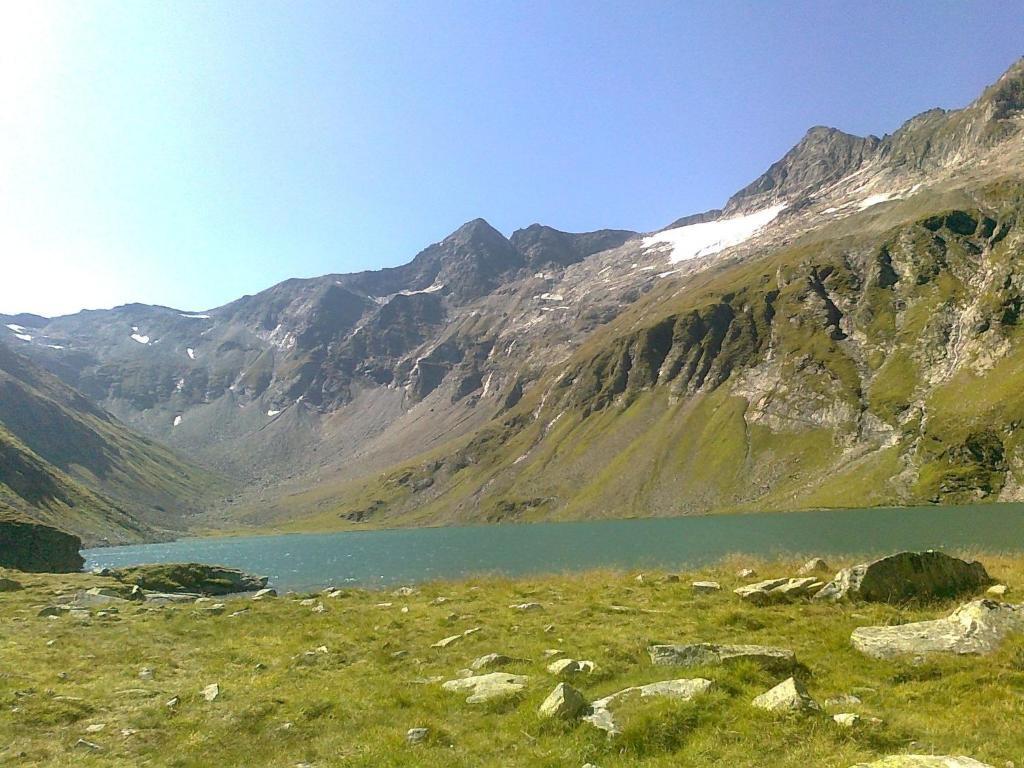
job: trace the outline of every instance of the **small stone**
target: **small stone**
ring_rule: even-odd
[[[203,697],[206,701],[211,702],[218,698],[220,691],[218,683],[213,683],[204,688],[201,693]]]
[[[666,583],[677,583],[680,581],[680,577],[676,574],[667,574],[663,580]]]
[[[177,707],[180,702],[180,698],[176,696],[168,700],[165,704],[165,706],[172,709]]]
[[[542,656],[546,658],[552,658],[556,656],[563,655],[564,651],[560,649],[547,649],[542,652]]]
[[[640,584],[641,584],[645,583],[645,577],[643,573],[640,573],[642,574],[638,574],[635,578],[635,581]]]
[[[717,592],[721,590],[721,586],[718,582],[708,581],[697,581],[692,583],[691,587],[696,594],[708,594]]]
[[[853,713],[839,713],[834,715],[833,716],[833,720],[839,725],[846,728],[850,728],[854,727],[860,723],[861,717],[859,714]]]
[[[429,736],[429,729],[425,727],[416,727],[408,729],[406,736],[407,743],[411,745],[419,744],[425,742]]]
[[[828,708],[858,706],[862,704],[862,700],[858,696],[850,694],[843,694],[832,698],[825,699],[824,706]]]
[[[448,598],[443,596],[439,596],[430,601],[430,605],[436,606],[446,604],[444,603],[450,602]]]
[[[85,732],[91,734],[102,732],[106,727],[106,723],[98,723],[90,725],[85,728]]]
[[[316,614],[322,614],[326,612],[326,608],[322,602],[318,602],[312,609],[312,612]]]
[[[757,577],[757,572],[751,568],[743,568],[736,572],[736,578],[743,579],[748,579]]]
[[[403,586],[394,591],[392,594],[397,597],[408,597],[414,595],[416,591],[415,589],[409,586]]]
[[[317,604],[316,598],[305,598],[299,602],[299,605],[303,607],[311,607]]]
[[[541,717],[546,718],[573,719],[582,713],[587,707],[587,703],[580,692],[565,682],[559,683],[540,706],[538,713]]]
[[[276,590],[272,588],[264,588],[259,590],[253,595],[252,599],[258,601],[272,598],[276,598],[278,594]]]
[[[997,584],[990,587],[986,590],[987,594],[998,597],[1001,597],[1007,594],[1008,590],[1007,586],[1003,584]]]
[[[530,612],[543,610],[543,606],[539,603],[535,602],[525,602],[527,603],[515,604],[508,606],[512,609],[524,612]]]
[[[504,666],[516,660],[501,653],[490,653],[477,658],[472,662],[470,666],[472,670],[481,670]]]
[[[90,742],[84,739],[78,739],[75,744],[75,748],[86,749],[93,751],[101,751],[102,747],[96,743]]]
[[[552,624],[544,626],[543,630],[545,634],[553,634],[556,630],[556,625]]]
[[[145,667],[140,670],[139,675],[140,680],[153,680],[155,674],[153,668]]]

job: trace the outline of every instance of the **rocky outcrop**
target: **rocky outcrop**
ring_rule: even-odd
[[[82,545],[80,538],[50,526],[11,514],[0,513],[0,566],[28,572],[56,572],[63,573],[80,571],[85,562],[79,551]]]
[[[815,595],[825,585],[822,581],[813,577],[783,578],[766,580],[737,588],[733,591],[744,601],[758,606],[789,602],[796,599]]]
[[[168,593],[196,593],[204,595],[220,595],[243,592],[256,592],[266,587],[269,578],[252,575],[237,569],[197,563],[167,563],[135,566],[111,571],[111,576],[124,584],[134,584],[142,589]]]
[[[680,666],[684,667],[713,666],[742,662],[750,662],[767,670],[778,671],[790,671],[796,666],[796,657],[792,650],[776,647],[753,645],[731,644],[697,643],[680,645],[652,645],[648,650],[652,663],[656,666]]]
[[[903,552],[839,571],[835,578],[815,595],[816,599],[838,600],[843,599],[896,603],[914,599],[947,598],[978,590],[990,584],[992,580],[981,563],[964,561],[937,551]]]
[[[869,656],[885,659],[905,655],[916,655],[932,653],[972,654],[985,655],[996,651],[1009,633],[1024,631],[1024,605],[1014,605],[987,600],[976,600],[962,606],[946,618],[893,626],[858,627],[851,635],[851,642],[856,649]]]

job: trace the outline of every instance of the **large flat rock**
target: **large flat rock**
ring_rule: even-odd
[[[844,599],[896,603],[915,599],[947,598],[978,591],[993,582],[981,563],[962,560],[937,551],[903,552],[844,569],[815,595],[816,599],[839,600]]]
[[[679,666],[683,667],[706,666],[715,666],[732,663],[750,662],[772,671],[789,671],[796,665],[795,653],[791,650],[777,647],[743,644],[694,643],[678,645],[653,645],[648,648],[652,663],[657,666]]]
[[[1010,632],[1024,632],[1024,605],[1014,605],[988,600],[976,600],[961,606],[946,618],[893,626],[858,627],[851,635],[851,642],[856,649],[869,656],[884,659],[907,655],[942,653],[986,655],[996,650]]]
[[[614,710],[623,705],[631,698],[645,699],[655,697],[662,697],[686,701],[708,691],[713,685],[712,681],[702,678],[692,678],[661,681],[645,685],[626,688],[596,701],[592,702],[590,714],[582,718],[595,727],[606,732],[611,737],[621,733],[621,728],[614,715]]]
[[[126,584],[134,584],[143,589],[166,593],[195,593],[212,596],[243,592],[255,592],[266,587],[268,581],[266,577],[256,576],[237,569],[220,566],[195,563],[159,563],[112,570],[110,576]]]

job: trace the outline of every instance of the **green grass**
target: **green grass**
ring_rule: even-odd
[[[410,596],[353,589],[336,598],[320,597],[327,611],[315,614],[294,595],[260,603],[228,598],[226,612],[212,616],[193,604],[155,609],[133,603],[106,617],[48,619],[35,615],[59,593],[110,582],[91,575],[54,576],[7,573],[25,583],[25,591],[0,594],[0,760],[3,766],[292,766],[304,761],[316,766],[578,766],[590,761],[604,768],[690,766],[845,767],[886,754],[908,751],[969,755],[997,766],[1024,754],[1020,692],[1024,682],[1024,637],[1012,638],[990,658],[933,657],[922,662],[869,660],[852,650],[848,637],[855,627],[944,616],[957,601],[912,606],[796,604],[766,608],[747,607],[731,593],[736,568],[752,564],[764,577],[792,574],[797,564],[734,559],[670,583],[649,572],[641,584],[631,574],[605,571],[519,579],[485,578],[424,584]],[[843,730],[826,714],[776,716],[753,709],[748,702],[780,679],[755,667],[690,669],[654,668],[645,653],[649,643],[703,641],[778,644],[795,650],[810,692],[818,700],[854,692],[864,701],[855,711],[883,719],[883,724]],[[612,742],[585,723],[555,723],[538,719],[536,709],[555,684],[541,653],[559,647],[570,657],[595,660],[597,672],[575,683],[590,701],[630,685],[680,677],[706,676],[716,683],[712,693],[688,703],[653,700],[632,707],[622,716],[623,734]],[[521,699],[475,707],[439,685],[488,651],[525,659],[507,668],[531,678]],[[984,556],[989,571],[1015,591],[1024,590],[1024,558]],[[716,595],[694,596],[688,585],[695,578],[718,578],[726,589]],[[482,630],[443,650],[430,648],[436,640],[478,625]],[[408,746],[404,732],[419,725],[432,729],[427,744]],[[540,602],[545,610],[523,614],[507,606],[526,601]],[[222,691],[217,701],[205,702],[199,691],[215,681]],[[102,753],[74,746],[79,738],[101,745]],[[155,670],[152,681],[138,678],[143,666]],[[327,646],[304,664],[304,652]]]

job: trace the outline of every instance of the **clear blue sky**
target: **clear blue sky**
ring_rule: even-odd
[[[933,106],[962,107],[1024,52],[1024,6],[1013,2],[571,2],[256,2],[23,2],[0,6],[0,312],[34,311],[49,314],[137,301],[203,310],[291,277],[396,265],[473,217],[482,216],[506,234],[537,220],[573,232],[609,226],[651,231],[686,213],[714,207],[765,169],[816,123],[859,133],[890,133],[906,118]]]

